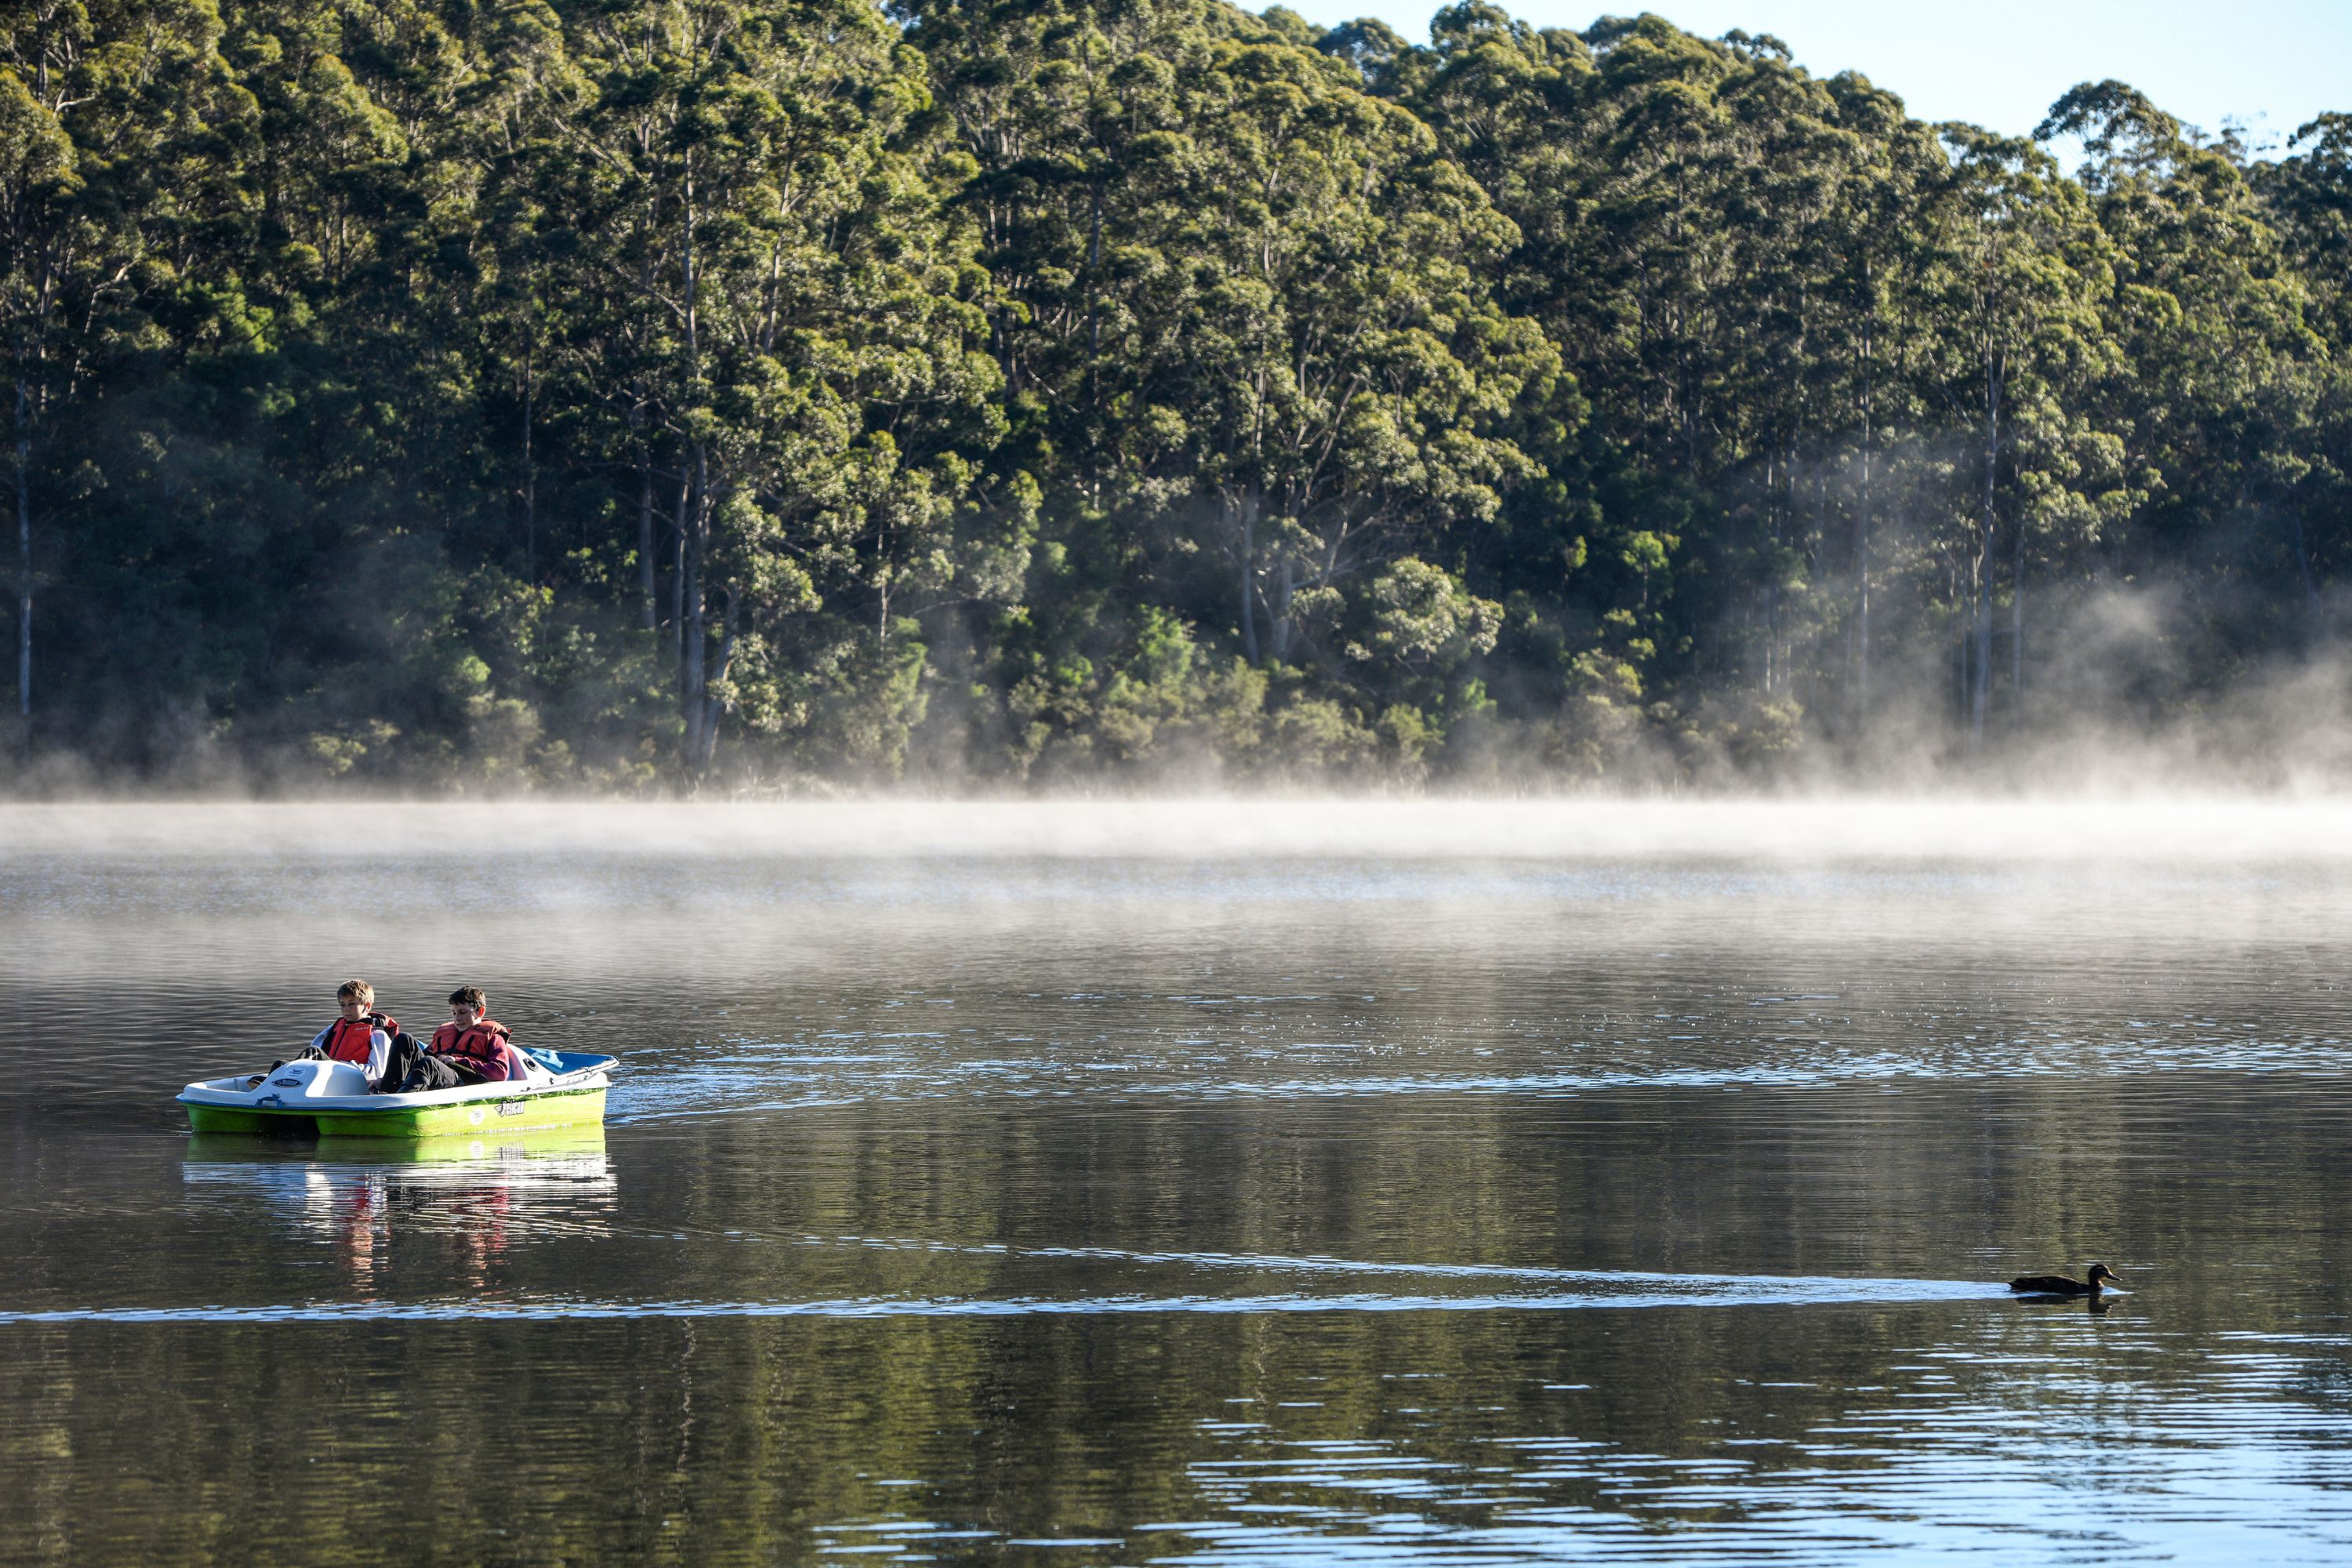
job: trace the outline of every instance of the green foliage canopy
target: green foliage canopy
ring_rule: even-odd
[[[1423,47],[1369,19],[1331,29],[1201,0],[120,0],[73,5],[0,7],[0,344],[9,358],[24,710],[10,763],[37,783],[65,760],[152,779],[636,791],[919,781],[984,788],[1099,781],[1480,783],[1709,777],[1904,744],[1982,754],[2127,694],[2145,717],[2209,707],[2236,680],[2335,637],[2337,575],[2351,566],[2352,120],[2325,115],[2273,162],[2180,124],[2125,83],[2084,83],[2028,140],[1922,122],[1859,75],[1813,76],[1769,34],[1697,38],[1651,15],[1541,30],[1479,0],[1441,10]],[[2111,605],[2136,593],[2165,612],[2119,652]],[[2069,174],[2045,145],[2063,137],[2089,156]]]

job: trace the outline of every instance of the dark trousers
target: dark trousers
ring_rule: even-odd
[[[388,1057],[385,1074],[374,1091],[410,1093],[460,1087],[485,1080],[449,1058],[433,1055],[412,1036],[404,1030],[394,1038]]]

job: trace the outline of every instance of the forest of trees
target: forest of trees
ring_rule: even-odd
[[[0,781],[396,791],[1558,785],[1701,783],[1917,760],[1967,769],[2085,721],[2158,726],[2226,711],[2284,672],[2333,669],[2352,532],[2352,115],[2326,115],[2272,150],[2187,127],[2116,81],[2068,92],[2032,140],[1923,121],[1859,74],[1811,75],[1769,35],[1697,38],[1653,16],[1537,30],[1477,0],[1441,11],[1423,47],[1371,20],[1331,29],[1201,0],[5,0],[0,72],[0,346],[10,374],[13,647]]]

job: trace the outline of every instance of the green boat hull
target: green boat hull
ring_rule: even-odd
[[[602,1122],[607,1089],[600,1088],[549,1091],[501,1100],[478,1100],[451,1104],[337,1112],[286,1109],[253,1109],[187,1104],[192,1131],[202,1133],[314,1134],[320,1138],[358,1138],[415,1141],[460,1135],[470,1137]]]

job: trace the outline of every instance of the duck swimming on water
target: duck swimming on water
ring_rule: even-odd
[[[2067,1276],[2051,1275],[2019,1277],[2009,1283],[2013,1293],[2074,1297],[2084,1296],[2098,1297],[2107,1283],[2120,1284],[2119,1279],[2105,1264],[2095,1262],[2089,1266],[2085,1280],[2077,1280]]]

